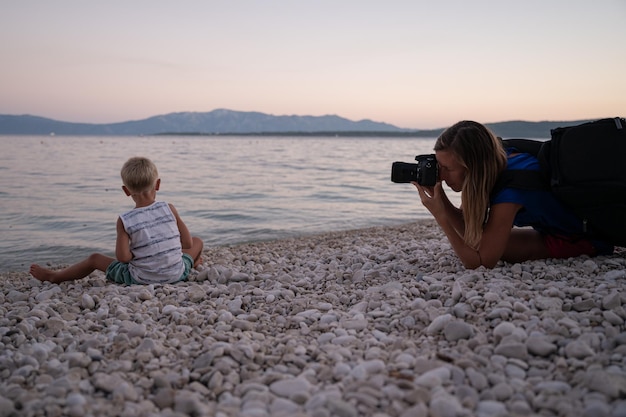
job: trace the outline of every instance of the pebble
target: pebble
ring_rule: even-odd
[[[444,332],[445,337],[448,342],[452,342],[457,341],[463,339],[467,339],[471,338],[474,334],[473,327],[469,324],[462,321],[457,320],[449,322],[445,325]]]
[[[586,357],[591,356],[595,354],[594,350],[586,343],[583,341],[575,340],[568,343],[565,347],[565,352],[566,356],[571,358],[582,359]]]
[[[626,260],[622,248],[610,257],[534,261],[511,265],[500,263],[493,269],[464,270],[434,221],[422,221],[408,225],[376,228],[205,249],[203,266],[187,282],[161,286],[122,286],[109,283],[97,272],[82,280],[58,285],[38,282],[22,272],[0,274],[0,417],[51,415],[55,416],[112,415],[219,416],[402,417],[597,416],[626,417]]]
[[[309,391],[310,387],[310,383],[306,379],[302,378],[296,378],[292,379],[285,379],[279,380],[273,383],[269,387],[270,391],[279,396],[287,398],[292,398],[301,395],[307,395]]]
[[[553,343],[545,336],[530,336],[526,341],[526,345],[528,352],[534,355],[542,357],[546,357],[553,353],[557,350],[557,346]]]
[[[88,294],[83,294],[81,298],[81,306],[83,309],[90,310],[94,309],[96,304],[93,298]]]
[[[526,346],[524,343],[514,342],[510,342],[506,343],[503,343],[497,346],[494,350],[496,354],[511,358],[526,359],[528,355],[528,351]]]

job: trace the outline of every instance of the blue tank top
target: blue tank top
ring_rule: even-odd
[[[491,198],[490,205],[502,203],[516,203],[523,206],[515,216],[514,225],[519,227],[530,226],[541,233],[553,235],[570,236],[579,236],[583,234],[583,224],[576,216],[555,198],[551,192],[540,190],[525,190],[506,187]],[[506,170],[539,170],[539,163],[536,157],[529,154],[521,153],[509,155]]]

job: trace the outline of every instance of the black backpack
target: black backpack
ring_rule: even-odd
[[[598,238],[618,246],[626,246],[626,122],[624,118],[615,117],[603,119],[574,126],[556,128],[551,130],[551,140],[543,141],[524,139],[506,139],[501,141],[506,148],[514,148],[520,152],[533,154],[539,159],[540,171],[517,170],[506,170],[499,178],[492,192],[492,196],[504,187],[536,190],[541,189],[550,190],[562,203],[576,214],[583,224],[583,229],[588,237]]]

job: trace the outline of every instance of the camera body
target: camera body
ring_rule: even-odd
[[[434,154],[430,154],[426,155],[419,155],[415,157],[416,163],[395,162],[392,164],[391,181],[395,183],[409,183],[414,181],[423,186],[434,186],[438,180],[439,176],[437,160]]]

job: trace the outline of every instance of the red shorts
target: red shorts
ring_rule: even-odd
[[[594,256],[599,255],[607,255],[613,252],[613,247],[602,242],[593,242],[589,240],[581,238],[575,238],[562,236],[544,235],[544,240],[551,258],[565,258],[576,257],[582,255]]]

